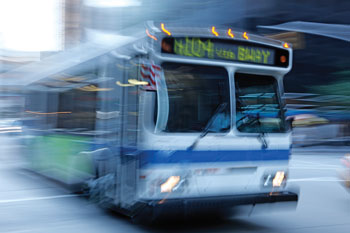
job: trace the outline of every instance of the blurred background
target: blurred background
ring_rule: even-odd
[[[116,228],[124,232],[177,232],[284,232],[286,226],[290,232],[347,232],[350,214],[349,195],[339,184],[337,171],[340,167],[340,160],[350,147],[350,0],[291,0],[287,1],[275,0],[149,0],[0,0],[0,7],[0,184],[0,232],[72,232],[78,229],[87,232],[110,232],[115,232]],[[44,60],[49,57],[88,42],[99,44],[112,42],[121,31],[143,23],[149,20],[191,26],[201,26],[232,27],[290,43],[293,47],[293,69],[284,78],[285,98],[287,105],[287,116],[294,116],[293,141],[294,154],[291,163],[291,182],[299,183],[303,191],[296,214],[272,215],[267,217],[237,218],[229,222],[219,223],[200,220],[192,225],[174,225],[152,228],[132,226],[121,217],[101,210],[81,200],[66,200],[53,185],[21,171],[13,173],[9,172],[13,161],[18,164],[17,155],[21,153],[21,147],[15,139],[23,136],[21,119],[25,114],[25,92],[19,84],[24,79],[23,74],[15,72],[24,65]],[[26,202],[28,196],[32,197],[43,193],[51,197],[42,202]],[[48,202],[51,199],[59,199],[54,203]],[[19,198],[15,202],[11,198]]]

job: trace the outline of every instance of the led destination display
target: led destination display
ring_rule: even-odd
[[[253,42],[243,42],[230,40],[226,40],[202,38],[182,37],[178,38],[165,38],[162,42],[162,52],[165,53],[189,57],[222,60],[226,60],[238,62],[251,63],[274,66],[287,67],[288,65],[288,52],[289,51],[272,47],[255,45]]]

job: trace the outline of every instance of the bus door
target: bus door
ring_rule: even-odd
[[[137,147],[138,135],[139,103],[139,94],[138,85],[134,85],[132,81],[138,80],[139,67],[137,58],[135,58],[125,62],[124,80],[121,84],[123,91],[123,106],[122,119],[123,123],[122,140],[122,148],[121,165],[122,163],[121,185],[120,189],[121,193],[121,208],[129,208],[135,203],[136,197],[136,191],[137,179],[136,179],[138,164],[138,151]]]
[[[98,75],[98,98],[96,110],[96,121],[95,146],[94,150],[95,160],[96,177],[101,184],[98,186],[98,190],[102,189],[105,196],[103,200],[107,200],[107,204],[112,204],[118,206],[120,203],[120,193],[121,161],[122,123],[122,110],[123,88],[117,84],[123,81],[124,69],[124,60],[115,58],[115,57],[107,55],[101,58]]]

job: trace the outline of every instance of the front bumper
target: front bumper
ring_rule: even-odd
[[[131,215],[136,216],[142,216],[147,218],[156,219],[157,217],[166,215],[185,216],[192,213],[211,213],[217,211],[221,211],[230,210],[234,208],[238,209],[238,214],[245,214],[248,210],[249,214],[264,213],[267,211],[290,210],[296,208],[298,200],[298,189],[296,192],[286,191],[267,193],[259,193],[239,195],[205,197],[174,199],[152,200],[142,200],[138,202],[140,208]]]
[[[191,207],[195,208],[208,207],[213,207],[217,208],[226,207],[232,207],[242,205],[252,205],[269,203],[290,202],[298,202],[298,194],[293,192],[287,191],[282,192],[261,193],[253,194],[235,195],[225,196],[203,197],[190,198],[178,199],[168,199],[147,201],[143,201],[148,205],[152,207],[168,206],[181,207]]]

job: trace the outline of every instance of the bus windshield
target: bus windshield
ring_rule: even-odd
[[[281,133],[286,131],[284,116],[278,96],[277,92],[278,88],[277,81],[274,77],[270,76],[257,75],[237,73],[235,75],[236,101],[236,127],[240,132],[255,133]]]
[[[165,130],[167,132],[199,132],[203,131],[209,121],[219,106],[225,104],[225,108],[220,113],[216,114],[215,118],[211,125],[209,131],[214,132],[224,132],[229,130],[230,126],[230,102],[229,79],[226,69],[219,67],[179,64],[175,63],[165,63],[162,65],[168,91],[169,103],[169,112],[167,124]]]

